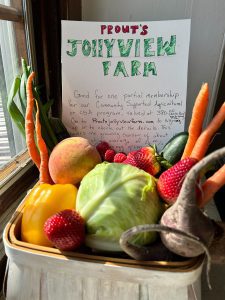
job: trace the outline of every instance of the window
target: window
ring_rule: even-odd
[[[16,155],[25,149],[25,143],[20,133],[8,114],[7,105],[7,100],[14,78],[20,74],[20,57],[26,58],[25,34],[22,13],[22,5],[21,1],[0,0],[0,73],[0,167],[1,169]],[[12,8],[11,3],[17,5]],[[21,108],[17,98],[17,105]]]
[[[25,37],[26,27],[27,22],[26,15],[28,10],[27,5],[31,1],[21,0],[0,0],[0,222],[1,226],[0,233],[0,291],[4,274],[4,266],[6,261],[2,239],[2,231],[19,202],[22,198],[26,190],[34,183],[37,176],[37,171],[33,165],[26,150],[26,144],[20,132],[12,121],[7,109],[7,99],[13,82],[16,76],[21,75],[21,57],[27,59],[29,53],[27,50],[27,45]],[[17,103],[19,108],[19,99],[14,99]]]
[[[27,17],[30,1],[22,0],[0,0],[0,217],[16,198],[19,194],[23,192],[24,180],[20,182],[28,170],[32,167],[32,163],[26,150],[26,146],[25,141],[15,124],[12,120],[7,108],[8,96],[15,78],[22,73],[21,70],[21,58],[31,57],[30,52],[26,50],[32,47],[28,47],[25,36],[28,36],[30,41],[31,30],[27,30],[32,14],[29,14],[29,21]],[[19,99],[14,98],[15,102],[20,110],[21,109]],[[25,180],[27,183],[33,179],[33,175]],[[13,193],[17,190],[17,195]]]

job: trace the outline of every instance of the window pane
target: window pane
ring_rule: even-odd
[[[0,168],[9,161],[9,159],[13,157],[20,152],[25,148],[25,143],[20,133],[16,127],[13,123],[8,113],[7,108],[7,101],[8,97],[13,81],[18,74],[20,74],[19,65],[20,67],[20,58],[18,57],[14,26],[18,26],[16,22],[0,20]],[[19,102],[17,98],[17,104],[19,108]]]
[[[0,0],[0,4],[8,6],[10,6],[10,4],[11,0]]]

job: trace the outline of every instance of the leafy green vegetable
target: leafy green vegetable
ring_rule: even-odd
[[[10,92],[8,96],[8,100],[7,105],[8,111],[15,124],[18,128],[22,134],[25,139],[25,117],[26,113],[27,101],[26,88],[27,80],[32,70],[30,66],[27,65],[26,61],[22,57],[21,61],[22,69],[22,74],[16,77],[14,81]],[[38,102],[40,113],[40,119],[42,127],[42,135],[45,142],[50,152],[61,139],[65,136],[69,136],[69,135],[64,125],[60,121],[56,122],[51,122],[50,118],[51,119],[49,111],[53,102],[52,100],[47,101],[45,104],[41,101],[40,96],[40,91],[38,87],[33,82],[33,91],[34,97]],[[19,102],[19,108],[15,100],[17,95]]]
[[[156,189],[156,179],[152,176],[144,171],[130,165],[104,162],[98,165],[84,177],[78,191],[76,209],[86,221],[87,235],[86,244],[92,248],[100,250],[111,251],[122,251],[119,244],[119,240],[122,233],[126,230],[136,225],[157,223],[163,211],[163,207],[158,197]],[[135,236],[131,242],[138,245],[145,245],[155,241],[156,233],[147,232]]]
[[[26,105],[27,107],[26,98],[26,84],[25,73],[23,73],[21,77],[21,81],[19,91],[18,90],[19,94],[19,97],[23,113],[25,116],[26,110]]]
[[[19,91],[21,81],[20,77],[16,77],[13,83],[8,97],[7,108],[11,117],[20,131],[23,137],[25,138],[25,117],[21,112],[14,100],[15,96],[16,96],[18,91]]]

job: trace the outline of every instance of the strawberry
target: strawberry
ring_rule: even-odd
[[[155,150],[154,148],[149,146],[150,147],[144,147],[136,151],[133,151],[128,154],[126,159],[123,163],[132,165],[141,169],[154,176],[155,175],[160,171],[160,165],[155,154]]]
[[[77,248],[84,242],[85,238],[85,224],[83,218],[79,214],[79,213],[74,210],[70,209],[66,209],[48,218],[44,225],[44,231],[49,240],[52,242],[55,247],[61,250],[73,250]]]
[[[108,162],[113,162],[114,158],[114,157],[116,153],[113,149],[110,149],[106,150],[104,157],[104,160]]]
[[[162,173],[159,178],[157,182],[157,189],[162,199],[169,204],[173,204],[176,200],[179,194],[182,184],[187,173],[187,172],[199,161],[193,158],[189,157],[179,161],[174,165],[170,168]]]
[[[133,157],[139,150],[135,150],[130,152],[127,154],[127,159],[129,159]]]
[[[118,153],[114,156],[114,160],[113,161],[117,163],[122,163],[127,157],[125,153],[120,152]]]
[[[104,160],[105,154],[108,149],[111,149],[110,145],[106,142],[105,141],[101,141],[96,147],[96,148],[100,155],[102,159],[103,160]]]

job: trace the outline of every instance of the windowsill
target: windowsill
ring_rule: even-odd
[[[31,160],[27,151],[26,151],[19,155],[13,160],[1,171],[0,176],[0,200],[0,220],[9,214],[9,212],[13,210],[18,204],[21,198],[31,185],[35,183],[38,177],[38,170]]]
[[[4,190],[5,188],[5,186],[16,176],[20,176],[21,172],[24,172],[32,166],[32,162],[27,151],[28,150],[25,150],[10,161],[1,169],[0,174],[0,196],[3,188]]]

